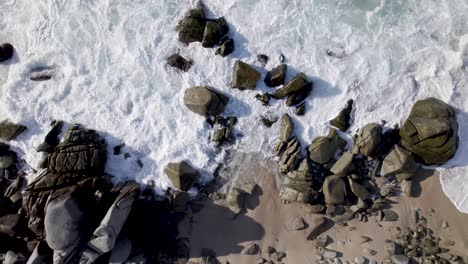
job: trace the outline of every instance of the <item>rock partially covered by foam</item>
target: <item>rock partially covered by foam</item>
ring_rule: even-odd
[[[192,9],[187,12],[182,20],[180,20],[176,28],[178,32],[179,41],[180,41],[187,45],[192,42],[200,42],[203,40],[203,36],[205,28],[206,22],[205,16],[203,8],[200,5],[198,8]]]
[[[442,164],[448,161],[456,153],[458,146],[458,125],[454,109],[449,105],[433,97],[417,101],[413,107],[409,116],[400,130],[401,142],[402,146],[415,154],[416,158],[426,164],[431,165]]]
[[[212,115],[217,115],[222,113],[229,100],[228,97],[220,93],[209,87],[203,86],[198,86],[187,89],[184,94],[184,103],[187,108],[193,112],[203,116]]]

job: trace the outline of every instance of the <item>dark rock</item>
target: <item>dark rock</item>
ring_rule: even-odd
[[[364,157],[372,157],[374,151],[379,144],[381,140],[381,135],[382,129],[381,125],[374,123],[370,123],[363,127],[359,132],[359,134],[355,142],[353,149],[353,154],[361,153]]]
[[[393,147],[398,144],[399,144],[400,140],[399,130],[396,125],[395,128],[389,129],[385,132],[383,133],[381,137],[381,141],[374,151],[373,155],[376,157],[383,157],[388,154]]]
[[[11,122],[7,120],[4,120],[0,122],[0,139],[2,139],[8,141],[16,139],[16,137],[26,130],[26,126],[24,126],[20,124],[16,124]]]
[[[336,127],[342,131],[344,132],[350,127],[351,123],[351,114],[353,107],[353,101],[352,99],[347,102],[347,103],[346,107],[342,110],[340,112],[337,116],[330,121],[331,125]]]
[[[55,76],[56,72],[57,71],[53,68],[49,67],[42,67],[34,69],[33,69],[30,74],[30,80],[35,81],[46,81],[51,79]]]
[[[216,50],[215,54],[220,56],[225,57],[233,52],[235,48],[234,44],[234,40],[231,38],[230,38],[225,41],[221,43],[220,47]]]
[[[263,54],[259,54],[258,56],[257,54],[257,59],[262,66],[263,67],[265,67],[268,62],[269,58],[267,55]]]
[[[270,96],[266,93],[262,93],[264,94],[257,94],[256,93],[255,98],[261,102],[263,106],[267,106],[269,104]]]
[[[185,72],[187,72],[190,68],[192,64],[192,61],[190,60],[185,59],[185,58],[178,54],[173,54],[166,59],[167,64],[171,66],[172,67],[177,68]]]
[[[54,152],[48,157],[48,167],[49,171],[57,173],[97,173],[98,175],[102,175],[105,166],[105,162],[107,158],[107,154],[105,146],[98,141],[97,144],[60,144],[56,147]]]
[[[400,131],[401,141],[402,146],[414,153],[417,158],[427,165],[435,165],[442,164],[449,160],[456,152],[458,147],[458,124],[456,118],[454,109],[449,105],[437,99],[431,97],[426,99],[417,101],[413,107],[409,116],[403,125]]]
[[[221,27],[218,23],[211,21],[207,21],[205,25],[202,42],[202,46],[206,48],[213,48],[220,40],[223,36],[224,35],[222,31],[223,31]]]
[[[279,59],[279,60],[282,64],[285,60],[285,56],[282,54],[280,54]]]
[[[180,41],[187,45],[192,42],[201,42],[204,34],[206,21],[203,9],[200,7],[198,8],[189,10],[185,15],[183,19],[179,22],[176,28],[178,32],[179,41]]]
[[[313,140],[311,144],[308,148],[309,154],[309,158],[313,161],[319,164],[325,164],[329,162],[334,156],[337,149],[335,145],[331,143],[330,139],[326,137],[318,137]]]
[[[306,109],[305,102],[302,103],[296,106],[296,115],[301,116],[303,116],[305,113]]]
[[[265,84],[270,87],[276,87],[284,84],[284,82],[287,70],[287,66],[286,64],[282,64],[278,66],[277,66],[267,73],[264,79]]]
[[[413,157],[412,153],[404,149],[400,145],[395,145],[392,151],[387,155],[383,161],[381,171],[382,176],[394,175],[401,180],[407,180],[413,177],[418,167],[418,166]]]
[[[270,119],[266,117],[261,117],[261,120],[260,118],[261,123],[267,127],[270,127],[279,120],[275,119]]]
[[[287,142],[292,135],[292,134],[294,130],[294,124],[292,120],[289,116],[288,114],[285,114],[281,117],[280,122],[280,141],[283,142]]]
[[[184,103],[189,110],[198,114],[203,115],[217,115],[223,112],[225,107],[229,101],[228,97],[218,92],[211,88],[204,86],[198,86],[191,88],[187,89],[184,94]]]
[[[8,60],[12,58],[14,52],[14,48],[11,44],[7,43],[5,43],[0,45],[0,62],[2,62]]]
[[[227,22],[225,18],[223,17],[221,17],[212,21],[216,22],[219,25],[221,29],[221,33],[223,36],[227,34],[229,31],[229,27]]]
[[[329,176],[325,177],[325,180],[323,184],[323,193],[325,198],[325,202],[328,204],[341,204],[344,202],[346,193],[346,185],[344,181],[343,181],[341,177],[334,175]]]
[[[59,143],[61,141],[58,137],[62,131],[63,123],[63,121],[59,121],[55,120],[51,123],[52,128],[51,129],[47,134],[44,140],[44,142],[39,145],[37,149],[38,152],[42,152],[51,153]]]
[[[233,70],[233,75],[232,73],[233,78],[231,87],[233,88],[244,89],[255,89],[257,80],[259,79],[261,74],[256,70],[248,64],[241,61],[237,60],[234,65]]]
[[[349,182],[351,190],[356,196],[362,200],[366,200],[366,199],[370,198],[370,192],[362,185],[350,179],[349,178]]]
[[[20,228],[21,220],[21,216],[17,214],[8,214],[1,217],[0,218],[0,233],[2,233],[11,236],[15,236],[17,235]]]
[[[308,77],[303,73],[299,73],[296,77],[286,84],[286,85],[272,93],[271,96],[276,99],[280,99],[284,98],[289,95],[293,94],[302,90],[303,89],[307,89],[309,82]]]
[[[305,87],[297,92],[294,93],[288,96],[286,103],[287,106],[293,106],[298,104],[304,101],[309,95],[312,90],[312,83],[310,82],[311,83],[307,83]]]
[[[175,188],[184,191],[188,191],[198,179],[199,175],[198,171],[192,168],[189,164],[184,161],[177,163],[169,163],[164,170],[166,174],[169,178]]]

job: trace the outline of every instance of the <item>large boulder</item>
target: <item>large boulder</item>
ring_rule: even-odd
[[[351,123],[351,114],[353,107],[353,101],[352,99],[347,102],[347,104],[344,109],[342,109],[338,115],[330,121],[330,124],[344,132],[350,127]]]
[[[11,44],[7,43],[5,43],[0,45],[0,62],[2,62],[10,59],[11,58],[12,58],[14,52],[14,48]]]
[[[406,180],[412,178],[418,166],[416,162],[413,157],[412,153],[404,149],[400,145],[395,145],[392,151],[387,155],[383,161],[381,171],[382,176],[394,175],[398,178],[402,180]]]
[[[256,70],[248,64],[241,61],[237,60],[234,65],[232,74],[233,78],[231,86],[232,88],[245,89],[255,89],[256,87],[257,80],[260,78],[261,74]]]
[[[203,32],[202,46],[206,48],[212,48],[216,45],[217,45],[220,40],[223,36],[225,34],[223,34],[221,26],[217,23],[213,21],[207,21],[205,25],[204,34]]]
[[[324,182],[323,185],[323,193],[325,198],[325,202],[328,204],[341,204],[345,201],[346,189],[346,185],[345,183],[341,177],[336,175],[331,175],[326,177]]]
[[[325,164],[332,160],[334,156],[337,149],[337,148],[331,141],[328,137],[318,137],[313,140],[311,144],[308,148],[309,154],[309,158],[313,161],[319,164]]]
[[[211,88],[204,86],[198,86],[187,89],[184,94],[184,103],[187,108],[193,112],[203,116],[210,115],[217,115],[223,112],[225,107],[229,101],[228,97],[218,92]]]
[[[376,123],[370,123],[363,127],[359,132],[358,136],[355,141],[353,149],[353,154],[361,153],[364,157],[373,157],[374,151],[377,147],[381,141],[382,130],[382,126]]]
[[[51,129],[47,134],[45,138],[43,143],[42,143],[37,147],[37,151],[40,152],[45,152],[49,153],[53,152],[55,148],[60,142],[59,136],[62,131],[63,123],[63,121],[59,121],[55,120],[51,123]]]
[[[265,84],[270,87],[276,87],[284,84],[284,82],[287,70],[287,66],[286,64],[282,64],[278,66],[277,66],[267,73],[264,79]]]
[[[427,165],[433,165],[442,164],[448,161],[456,153],[458,146],[458,125],[454,109],[449,105],[433,97],[417,101],[414,105],[409,116],[400,129],[401,145],[415,154],[416,158]]]
[[[204,33],[206,21],[203,9],[202,7],[197,7],[199,8],[189,10],[185,15],[183,19],[179,21],[179,22],[176,28],[178,32],[179,41],[180,41],[187,45],[192,42],[202,42]]]
[[[366,199],[370,198],[370,193],[367,189],[367,188],[362,185],[351,179],[348,179],[351,190],[356,196],[362,200],[366,200]]]
[[[169,163],[164,170],[166,174],[169,178],[175,188],[184,191],[188,191],[198,179],[199,175],[198,171],[192,168],[187,162],[183,161],[176,163]]]
[[[0,122],[0,139],[6,140],[7,141],[14,140],[15,138],[26,130],[26,126],[20,124],[16,124],[11,122],[7,120],[4,120]]]
[[[309,83],[308,77],[303,73],[299,73],[299,74],[294,77],[294,78],[281,88],[272,93],[271,96],[272,97],[276,99],[280,99],[284,98],[289,95],[296,93],[302,90],[303,89],[307,89],[307,86]]]

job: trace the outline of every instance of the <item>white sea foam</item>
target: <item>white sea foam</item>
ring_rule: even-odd
[[[415,100],[434,96],[459,108],[460,136],[460,150],[441,175],[444,190],[461,211],[468,212],[468,122],[467,109],[468,27],[466,17],[468,6],[467,0],[313,0],[222,0],[204,0],[212,16],[225,16],[230,24],[230,34],[236,41],[236,52],[225,59],[214,55],[214,50],[202,48],[200,44],[191,44],[188,48],[178,42],[174,26],[195,1],[180,0],[136,1],[101,0],[97,1],[3,0],[0,4],[0,42],[10,42],[16,47],[17,56],[12,62],[0,66],[1,97],[0,102],[1,116],[27,125],[30,130],[13,143],[32,167],[36,167],[41,155],[31,150],[39,144],[48,130],[48,123],[54,119],[80,123],[105,133],[111,147],[122,142],[126,144],[124,151],[132,155],[131,161],[112,155],[107,170],[118,178],[134,178],[140,181],[155,179],[159,189],[165,188],[169,183],[162,169],[170,161],[186,159],[203,171],[207,179],[223,157],[208,141],[209,129],[203,118],[188,111],[182,101],[184,89],[196,85],[210,85],[228,94],[232,100],[224,114],[239,116],[238,132],[244,135],[234,147],[244,151],[262,151],[271,155],[268,147],[277,139],[278,127],[266,128],[258,124],[259,116],[265,114],[279,115],[293,110],[276,101],[267,109],[253,98],[257,91],[240,91],[229,88],[232,66],[236,58],[258,66],[256,55],[263,52],[272,58],[265,69],[257,68],[264,74],[279,63],[278,56],[283,53],[290,68],[288,80],[298,71],[303,71],[314,80],[314,90],[308,103],[305,117],[295,117],[298,133],[304,143],[327,132],[327,121],[336,115],[350,97],[355,100],[356,110],[352,132],[367,123],[385,120],[391,124],[403,122]],[[196,62],[188,73],[177,72],[165,64],[165,58],[176,51]],[[31,82],[27,75],[32,68],[45,65],[54,66],[58,68],[58,77],[48,82]],[[326,56],[328,48],[344,55],[343,59]],[[269,91],[260,80],[258,90]],[[136,159],[141,159],[144,167],[138,168]]]

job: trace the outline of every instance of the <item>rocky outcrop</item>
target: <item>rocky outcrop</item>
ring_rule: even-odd
[[[207,21],[205,25],[202,42],[202,46],[206,48],[212,48],[216,45],[218,44],[218,43],[225,33],[224,33],[222,28],[221,25],[214,21]]]
[[[199,86],[187,89],[184,94],[184,103],[187,108],[193,112],[203,116],[212,115],[217,115],[223,112],[225,107],[229,101],[228,97],[220,93],[209,87],[203,86]]]
[[[354,144],[353,151],[352,149],[353,154],[361,153],[363,156],[372,158],[375,150],[381,141],[382,129],[381,125],[374,123],[370,123],[363,127],[359,132]]]
[[[277,90],[271,94],[271,97],[277,99],[282,99],[288,96],[299,92],[303,89],[307,89],[308,87],[309,81],[307,76],[303,73],[299,73],[298,75],[281,88]]]
[[[282,64],[278,66],[277,66],[267,73],[264,79],[265,84],[270,87],[276,87],[284,84],[284,82],[287,70],[287,66],[286,64]]]
[[[185,72],[187,72],[190,68],[192,64],[192,61],[186,59],[177,53],[170,56],[166,59],[167,64],[172,67],[179,69]]]
[[[325,164],[332,160],[334,156],[337,149],[337,148],[331,141],[328,137],[316,137],[312,142],[310,146],[308,147],[309,157],[311,160],[319,164]]]
[[[188,191],[198,179],[199,175],[198,171],[192,168],[187,162],[184,161],[176,163],[170,163],[166,166],[164,170],[166,174],[173,184],[174,188],[184,191]]]
[[[352,166],[353,157],[354,155],[350,152],[346,152],[342,154],[342,155],[335,163],[330,170],[333,174],[343,177],[347,176]]]
[[[309,95],[312,91],[312,89],[313,87],[311,82],[309,82],[301,89],[300,90],[289,95],[286,101],[286,105],[289,106],[294,106],[303,102]]]
[[[417,101],[414,105],[409,116],[400,129],[401,145],[412,152],[418,160],[428,165],[434,165],[446,163],[456,153],[458,146],[458,125],[454,109],[449,105],[435,98],[428,98],[426,99]]]
[[[8,60],[12,58],[14,53],[14,48],[11,44],[7,43],[4,43],[0,45],[0,62],[2,62]]]
[[[2,139],[8,141],[16,139],[20,134],[24,132],[27,128],[26,126],[20,124],[16,124],[11,122],[7,120],[4,120],[0,122],[0,139]]]
[[[284,181],[280,191],[280,196],[282,201],[289,202],[311,203],[316,197],[317,193],[313,188],[313,183],[312,168],[307,159],[303,159],[297,169],[292,171],[288,173]]]
[[[411,178],[414,174],[418,166],[413,157],[412,153],[404,149],[400,146],[396,145],[391,152],[387,155],[383,161],[381,171],[381,175],[384,176],[392,175],[396,176],[399,180],[407,180]]]
[[[353,101],[352,99],[347,102],[347,104],[344,109],[342,109],[338,115],[330,121],[330,124],[344,132],[350,127],[351,123],[351,113],[353,109]]]
[[[232,78],[232,82],[231,86],[232,88],[245,89],[255,89],[256,87],[257,80],[259,79],[261,74],[256,70],[248,64],[241,61],[237,60],[234,65],[233,69]]]

